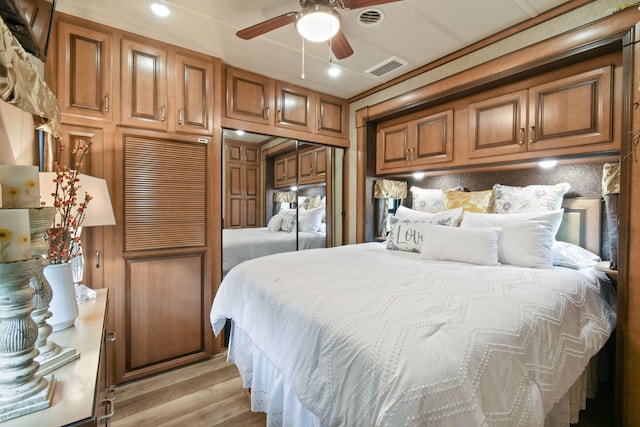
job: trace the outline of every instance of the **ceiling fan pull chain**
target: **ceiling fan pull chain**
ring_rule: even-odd
[[[301,79],[303,80],[305,79],[305,75],[304,71],[305,67],[305,41],[304,37],[301,37],[302,41],[302,66]]]

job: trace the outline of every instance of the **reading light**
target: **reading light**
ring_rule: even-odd
[[[424,178],[425,174],[424,172],[416,172],[414,173],[413,174],[413,178],[419,180]]]
[[[320,5],[316,5],[304,9],[296,15],[296,26],[297,30],[302,37],[312,42],[324,42],[336,35],[340,27],[340,17],[331,7]]]
[[[153,3],[150,7],[155,14],[159,16],[164,17],[168,16],[170,13],[170,11],[168,7],[162,4],[157,3]]]
[[[557,160],[544,160],[539,162],[539,166],[544,169],[548,169],[552,168],[557,165]]]

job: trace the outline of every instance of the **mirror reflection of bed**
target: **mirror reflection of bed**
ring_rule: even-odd
[[[341,181],[336,173],[341,161],[342,150],[318,144],[291,139],[225,129],[223,133],[223,163],[225,167],[223,187],[224,200],[223,209],[223,229],[222,272],[225,276],[230,269],[244,261],[276,253],[327,247],[334,243],[334,231],[341,227],[335,227],[333,211],[339,207],[334,196],[341,193],[335,189]]]

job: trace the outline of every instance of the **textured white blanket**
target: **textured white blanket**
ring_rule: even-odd
[[[210,316],[216,335],[229,317],[267,358],[303,404],[326,425],[355,426],[437,425],[442,426],[540,426],[549,410],[579,376],[592,356],[603,346],[615,325],[615,312],[606,301],[611,289],[594,270],[579,271],[560,268],[545,270],[505,266],[491,267],[421,260],[413,253],[386,250],[382,244],[372,243],[273,255],[245,262],[228,273],[215,297]],[[251,366],[240,369],[243,376],[251,375]]]

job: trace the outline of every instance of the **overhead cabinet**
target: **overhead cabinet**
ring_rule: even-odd
[[[298,157],[295,151],[294,152],[279,156],[274,160],[274,187],[277,188],[289,187],[297,185]]]
[[[469,107],[469,126],[470,132],[469,157],[473,158],[579,146],[612,141],[612,66],[605,66],[597,69],[573,75],[523,90],[472,103]]]
[[[319,147],[317,148],[305,148],[300,150],[298,156],[299,161],[298,164],[299,169],[298,180],[298,184],[305,184],[325,182],[327,169],[327,147]]]
[[[345,100],[301,87],[272,79],[243,70],[230,67],[226,67],[226,84],[225,117],[267,126],[271,126],[314,134],[334,137],[345,138],[347,134],[348,106]]]

